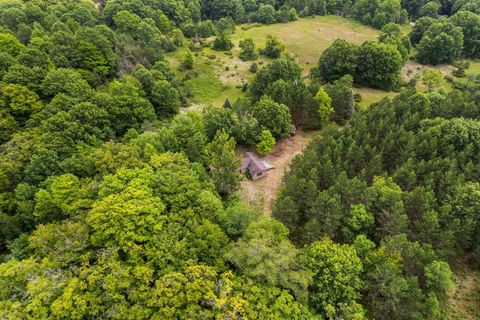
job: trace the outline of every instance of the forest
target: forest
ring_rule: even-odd
[[[480,319],[480,64],[480,0],[0,0],[0,319],[262,319],[361,320]],[[241,199],[242,181],[250,179],[239,172],[242,150],[252,150],[264,157],[292,135],[292,127],[312,133],[313,139],[302,154],[294,158],[283,179],[271,216]],[[330,17],[368,29],[368,35],[329,39],[323,33],[316,41],[325,41],[325,50],[316,50],[306,41],[302,53],[315,56],[315,62],[300,59],[299,50],[278,36],[236,38],[242,32],[302,23]],[[214,102],[195,108],[200,95],[212,89],[204,80],[237,72],[244,76],[234,97],[212,92]],[[461,271],[477,279],[467,297],[458,292]],[[379,93],[374,103],[365,103],[368,90]],[[235,67],[223,66],[224,59],[234,61]],[[225,74],[210,74],[212,65]]]

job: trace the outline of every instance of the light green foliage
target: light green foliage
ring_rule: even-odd
[[[331,316],[342,316],[353,317],[353,314],[345,315],[342,312],[342,305],[352,306],[356,304],[356,300],[360,297],[360,291],[362,284],[360,277],[362,270],[362,263],[356,254],[355,250],[347,245],[339,245],[334,243],[329,239],[325,239],[307,246],[303,251],[306,261],[306,265],[313,274],[313,278],[309,291],[310,291],[309,302],[312,308],[323,315]],[[354,313],[363,313],[360,305],[357,310],[353,310]]]
[[[255,60],[258,56],[255,49],[255,45],[252,39],[251,38],[247,38],[245,39],[240,41],[239,46],[242,50],[239,55],[240,59],[244,60],[245,61],[251,60]]]
[[[71,96],[78,97],[88,95],[90,90],[90,87],[87,82],[83,79],[79,73],[73,70],[67,69],[58,69],[54,70],[47,74],[42,84],[42,91],[45,96],[52,97],[59,93],[63,93]]]
[[[276,138],[284,138],[290,136],[291,119],[290,112],[287,106],[275,102],[267,96],[263,96],[255,105],[252,110],[253,115],[258,121],[259,125],[262,130],[268,130]]]
[[[365,267],[366,271],[365,281],[369,291],[365,298],[366,306],[374,317],[394,319],[400,319],[402,316],[419,314],[418,311],[421,307],[421,293],[418,287],[417,279],[413,277],[404,277],[402,273],[402,268],[401,259],[398,253],[389,254],[385,252],[385,248],[380,248],[367,256]]]
[[[94,204],[92,209],[88,214],[86,221],[93,231],[92,238],[92,242],[98,246],[102,245],[117,246],[127,252],[133,250],[137,250],[138,246],[146,245],[157,233],[161,231],[165,218],[163,214],[165,208],[160,199],[152,196],[151,191],[131,188],[126,188],[122,193],[109,195],[100,201]]]
[[[275,139],[269,130],[262,130],[262,131],[258,137],[257,136],[257,141],[258,141],[256,145],[257,152],[262,156],[263,156],[271,152],[274,148],[276,144],[276,140]]]
[[[329,120],[330,116],[334,113],[334,110],[332,106],[332,100],[325,90],[321,87],[320,87],[315,97],[315,98],[319,103],[319,107],[318,112],[320,116],[321,121],[325,123],[325,122]]]
[[[190,70],[193,69],[193,63],[194,65],[193,57],[192,53],[189,51],[187,51],[181,63],[181,67],[186,70]]]
[[[14,57],[19,55],[25,48],[13,35],[6,33],[0,33],[0,52],[8,54]]]
[[[358,237],[354,236],[361,233],[365,234],[369,234],[374,227],[375,219],[374,215],[366,210],[365,206],[361,204],[356,205],[352,205],[349,211],[348,210],[348,215],[345,219],[345,225],[342,229],[343,237],[347,242],[351,242]]]
[[[402,191],[399,186],[394,183],[391,179],[386,179],[382,177],[375,177],[372,185],[369,191],[372,201],[368,209],[375,215],[378,225],[376,232],[378,238],[382,238],[388,235],[393,235],[402,233],[406,231],[408,224],[408,217],[406,214],[402,197]]]
[[[447,90],[423,94],[407,91],[392,101],[384,100],[359,113],[342,129],[331,125],[290,165],[273,214],[286,224],[265,217],[239,200],[239,163],[235,155],[236,144],[257,145],[259,153],[269,152],[277,139],[288,137],[291,123],[305,130],[321,128],[334,109],[336,120],[344,124],[353,112],[352,76],[357,84],[396,89],[397,56],[401,66],[409,56],[410,46],[397,23],[407,22],[406,8],[414,21],[420,14],[436,15],[437,4],[409,0],[264,2],[232,0],[193,1],[81,0],[0,0],[0,306],[0,315],[7,319],[328,319],[440,319],[451,293],[452,277],[447,261],[468,257],[474,263],[480,254],[478,163],[479,156],[478,83],[471,77]],[[439,59],[477,56],[478,1],[441,1],[440,14],[456,14],[441,21],[425,18],[417,20],[413,30],[420,58],[426,49],[446,48]],[[246,71],[251,63],[237,64],[234,77],[222,78],[218,74],[236,54],[245,59],[258,59],[254,48],[266,40],[255,76]],[[350,39],[355,45],[339,40],[323,55],[314,74],[334,83],[304,82],[305,71],[335,39]],[[219,105],[228,99],[223,108],[177,114],[180,107],[195,102]],[[378,32],[337,15],[352,16],[381,30],[378,43],[355,46],[378,36]],[[238,84],[250,76],[254,78],[242,88],[246,96],[233,103],[242,94]],[[214,48],[235,51],[211,55],[210,40]],[[331,15],[296,21],[298,15]],[[458,40],[459,32],[464,35],[464,50]],[[192,42],[195,56],[185,47]],[[444,45],[453,39],[455,50]],[[256,26],[258,22],[283,24]],[[439,40],[429,47],[428,38]],[[328,40],[320,34],[327,29]],[[242,38],[240,48],[232,48]]]
[[[426,69],[423,73],[422,81],[425,86],[426,86],[428,91],[432,91],[442,86],[444,83],[443,75],[437,70]]]
[[[216,135],[212,142],[207,147],[208,163],[210,167],[210,174],[211,176],[217,191],[222,196],[226,196],[231,195],[237,191],[240,187],[241,176],[238,172],[240,165],[240,161],[236,158],[235,151],[235,140],[228,135],[225,131],[217,131]]]
[[[188,114],[177,115],[172,122],[172,130],[177,140],[181,150],[186,154],[191,161],[202,162],[204,161],[204,155],[207,138],[204,131],[203,121],[199,115],[192,113],[186,113]]]
[[[36,219],[41,222],[47,222],[52,221],[69,216],[73,216],[80,213],[90,206],[91,201],[87,198],[91,197],[91,192],[87,186],[83,186],[79,178],[71,174],[67,174],[54,178],[53,178],[47,189],[41,189],[36,193],[35,198],[36,204],[33,213]]]
[[[69,221],[64,222],[56,224],[56,223],[44,225],[40,225],[31,235],[28,239],[29,245],[35,252],[38,257],[49,259],[55,263],[57,263],[61,266],[67,266],[71,263],[79,261],[84,257],[85,251],[90,244],[89,239],[89,229],[84,223]]]
[[[21,128],[23,128],[30,116],[40,111],[44,107],[37,94],[24,86],[16,84],[7,84],[9,85],[0,86],[0,106],[1,110],[0,115],[0,121],[4,129],[0,137],[0,141],[5,142],[9,140],[14,132]]]
[[[305,299],[310,277],[309,272],[303,268],[299,256],[299,252],[287,239],[288,231],[281,223],[275,220],[266,218],[262,218],[257,222],[252,223],[246,230],[244,235],[237,242],[233,243],[226,254],[226,259],[235,265],[244,275],[267,285],[271,285],[290,290],[295,296]]]
[[[426,286],[432,292],[442,301],[452,292],[453,286],[452,273],[449,266],[446,262],[440,261],[434,261],[425,268]]]

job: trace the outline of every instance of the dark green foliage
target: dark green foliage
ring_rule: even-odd
[[[396,0],[350,2],[329,0],[273,2],[227,0],[185,1],[91,0],[0,1],[0,275],[0,314],[6,319],[300,319],[438,319],[452,286],[451,270],[445,261],[466,253],[475,258],[480,252],[478,161],[478,89],[474,79],[462,83],[466,91],[445,92],[431,87],[428,96],[406,92],[392,102],[386,100],[357,116],[340,131],[333,127],[327,128],[302,157],[295,159],[273,214],[288,226],[254,211],[238,200],[240,155],[236,153],[236,142],[265,154],[274,148],[275,140],[289,137],[292,122],[304,129],[320,128],[332,113],[342,125],[353,113],[352,79],[374,86],[393,85],[397,64],[378,48],[395,48],[405,63],[410,48],[394,23],[407,21]],[[305,84],[301,69],[278,39],[270,37],[261,53],[276,60],[257,72],[250,84],[245,85],[246,96],[231,104],[227,98],[223,107],[207,109],[203,115],[195,112],[177,113],[191,96],[190,83],[180,80],[182,71],[189,70],[184,78],[204,75],[189,50],[174,73],[163,54],[191,44],[192,50],[201,51],[215,34],[214,47],[230,51],[236,22],[287,22],[297,19],[296,11],[304,15],[323,14],[355,15],[365,23],[384,28],[378,42],[367,51],[337,40],[321,60],[325,80],[336,81],[321,88],[319,83]],[[465,33],[465,56],[475,56],[476,17],[462,11],[449,21]],[[247,39],[240,44],[244,60],[257,59],[253,41]],[[433,4],[418,3],[418,13],[434,15]],[[454,9],[475,10],[475,1],[459,1]],[[442,1],[441,14],[453,7],[449,1]],[[197,52],[198,59],[216,59]]]
[[[449,266],[441,260],[449,260],[475,250],[479,242],[472,236],[478,228],[478,218],[473,215],[478,204],[477,167],[473,164],[478,154],[478,120],[453,118],[462,116],[478,118],[478,114],[466,107],[455,109],[454,116],[446,111],[462,101],[474,99],[470,92],[453,92],[439,100],[411,91],[403,93],[392,101],[384,100],[354,118],[346,128],[324,132],[323,137],[314,141],[294,164],[286,178],[273,214],[289,227],[292,239],[299,244],[310,243],[328,236],[339,241],[353,243],[364,263],[361,277],[365,284],[362,301],[368,313],[379,319],[403,319],[404,315],[425,317],[436,316],[451,289],[452,281]],[[440,111],[445,118],[437,118]]]
[[[402,57],[395,46],[378,42],[366,42],[360,46],[358,57],[358,61],[357,74],[360,82],[364,82],[370,86],[390,90],[395,87],[399,78],[402,66]]]
[[[255,45],[252,39],[251,38],[247,38],[245,39],[240,41],[239,46],[242,50],[239,55],[240,59],[245,60],[243,61],[254,60],[258,57],[258,55],[255,50]]]
[[[421,7],[419,11],[419,15],[422,17],[428,17],[435,18],[435,19],[439,17],[439,13],[441,6],[440,2],[434,1],[430,1],[425,4]]]
[[[258,121],[261,130],[269,130],[275,138],[285,138],[290,135],[291,119],[290,113],[288,107],[282,104],[274,102],[271,98],[267,96],[263,96],[255,105],[252,110],[252,114]]]
[[[471,58],[476,58],[480,57],[480,16],[476,14],[466,11],[461,11],[456,14],[449,19],[456,26],[461,28],[464,38],[463,56]]]
[[[331,99],[331,105],[334,110],[334,118],[337,123],[343,124],[351,118],[353,114],[354,110],[354,104],[353,93],[352,89],[353,79],[350,75],[346,75],[332,83],[325,86],[325,90]]]
[[[372,1],[368,0],[357,0],[354,4],[353,8],[354,16],[361,22],[379,29],[389,23],[402,23],[406,22],[406,11],[402,10],[401,5],[399,0],[376,0]]]
[[[425,63],[437,64],[451,62],[460,57],[462,53],[464,41],[464,36],[461,28],[448,21],[438,21],[430,26],[424,34],[418,45],[418,58],[420,62]]]
[[[403,64],[405,64],[409,57],[412,47],[409,37],[405,35],[403,35],[399,25],[393,24],[386,24],[382,29],[381,33],[379,37],[379,42],[392,45],[396,48],[401,55]]]
[[[178,91],[166,80],[161,80],[155,82],[152,88],[151,93],[151,101],[156,112],[158,116],[163,118],[175,115],[179,111],[180,103],[180,99]]]
[[[221,34],[215,38],[212,44],[212,48],[215,50],[220,51],[228,51],[232,49],[233,48],[233,44],[229,36],[225,34]]]
[[[319,74],[325,81],[330,82],[337,80],[347,74],[353,76],[355,75],[358,61],[358,52],[359,50],[357,46],[346,41],[345,40],[337,39],[334,43],[323,52],[318,63],[318,68]]]
[[[436,20],[430,17],[422,17],[416,21],[411,32],[410,33],[410,38],[411,42],[413,45],[417,45],[420,41],[422,38],[424,34],[428,29],[435,21]]]
[[[285,49],[285,45],[279,40],[274,36],[269,35],[268,34],[266,43],[265,48],[260,49],[260,54],[264,55],[271,58],[278,58]]]
[[[258,18],[259,22],[266,24],[271,24],[276,21],[275,20],[275,10],[273,6],[268,4],[266,5],[260,5],[258,12]]]
[[[276,81],[281,80],[289,81],[290,82],[295,80],[300,81],[301,77],[301,70],[298,64],[294,61],[288,58],[281,58],[273,61],[265,67],[258,71],[254,77],[249,84],[249,91],[255,99],[259,99],[266,91],[268,86]]]
[[[207,109],[205,113],[203,118],[205,130],[208,138],[212,141],[218,131],[224,131],[231,136],[234,136],[234,132],[238,125],[239,121],[237,116],[231,108],[224,108],[212,107]]]

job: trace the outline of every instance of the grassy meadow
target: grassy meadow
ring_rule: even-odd
[[[369,40],[375,40],[378,35],[378,31],[350,19],[332,16],[321,16],[312,18],[302,18],[294,22],[269,25],[245,24],[237,27],[236,33],[232,35],[232,40],[235,46],[230,53],[215,51],[210,48],[205,48],[194,57],[194,68],[198,73],[198,77],[192,77],[187,83],[191,86],[192,100],[195,104],[206,105],[222,105],[226,98],[233,102],[242,95],[241,86],[250,79],[253,75],[249,70],[250,65],[254,62],[261,66],[268,63],[270,59],[261,56],[255,61],[244,62],[238,58],[240,52],[239,41],[245,38],[252,38],[257,48],[264,47],[267,35],[275,35],[286,44],[287,50],[296,56],[304,71],[306,77],[310,69],[315,66],[322,52],[332,44],[336,39],[341,38],[359,44]],[[361,88],[355,90],[365,96],[365,101],[369,103],[377,101],[388,94],[380,90]],[[172,53],[167,53],[166,58],[173,66],[177,67],[185,54],[187,49],[183,48]],[[177,77],[185,77],[185,72],[177,71]]]
[[[191,101],[198,107],[208,105],[221,106],[227,98],[232,102],[243,95],[241,88],[253,75],[249,70],[251,63],[256,62],[259,68],[268,63],[271,59],[260,56],[256,61],[243,61],[238,58],[240,52],[239,43],[241,39],[250,38],[254,41],[257,49],[264,47],[267,35],[274,35],[284,42],[288,51],[296,57],[304,72],[304,77],[308,76],[310,69],[315,66],[322,52],[327,48],[337,39],[344,39],[357,44],[361,44],[365,41],[374,40],[378,37],[379,31],[364,25],[352,19],[333,16],[306,17],[290,23],[268,25],[252,24],[244,24],[236,27],[236,32],[231,36],[235,47],[229,52],[216,51],[210,48],[205,48],[200,52],[194,54],[194,69],[198,76],[192,76],[187,82],[192,94]],[[435,69],[440,71],[444,76],[451,75],[454,67],[450,65],[428,66],[420,64],[414,61],[408,61],[403,70],[403,78],[407,81],[416,76],[421,79],[423,71],[427,69]],[[380,100],[385,97],[393,97],[398,93],[363,87],[365,88],[354,88],[354,92],[362,94],[362,100],[359,104],[359,108],[365,108],[369,105]],[[166,58],[177,71],[177,76],[181,79],[187,74],[177,69],[186,52],[187,48],[182,48],[174,52],[166,54]],[[467,75],[480,74],[480,62],[472,62],[466,73]],[[412,28],[408,25],[404,25],[402,30],[407,34]],[[417,87],[421,92],[426,90],[420,80]],[[450,88],[450,83],[444,83],[446,89]]]

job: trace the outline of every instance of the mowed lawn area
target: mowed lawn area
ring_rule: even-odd
[[[233,102],[242,95],[241,85],[247,82],[253,75],[249,70],[250,65],[254,62],[258,64],[260,68],[271,60],[261,56],[255,61],[244,62],[238,58],[240,52],[239,41],[246,38],[253,38],[257,49],[264,47],[267,35],[275,35],[286,44],[287,50],[296,56],[304,71],[304,75],[307,76],[311,68],[315,66],[322,52],[327,48],[337,39],[344,39],[359,44],[369,40],[375,40],[378,35],[378,31],[363,25],[353,20],[334,16],[320,16],[312,18],[302,18],[294,22],[268,25],[248,24],[237,26],[236,33],[232,35],[232,40],[235,46],[229,54],[205,48],[194,56],[194,70],[198,71],[199,76],[193,77],[187,81],[193,95],[191,99],[195,104],[206,105],[222,105],[226,98]],[[388,94],[382,91],[360,88],[355,91],[364,94],[368,102],[377,101]],[[187,50],[183,48],[171,53],[166,54],[166,59],[177,69]],[[185,72],[177,71],[177,77],[184,78]]]
[[[239,40],[249,37],[252,38],[259,48],[263,46],[267,35],[272,35],[276,36],[284,42],[288,50],[298,57],[298,62],[305,70],[309,70],[312,66],[316,64],[322,52],[332,44],[337,39],[344,39],[359,45],[365,41],[376,39],[379,32],[376,30],[361,24],[352,19],[343,18],[334,16],[320,16],[311,18],[302,18],[296,21],[288,23],[254,27],[248,28],[252,25],[243,25],[238,28],[236,33],[232,38],[237,46]]]

